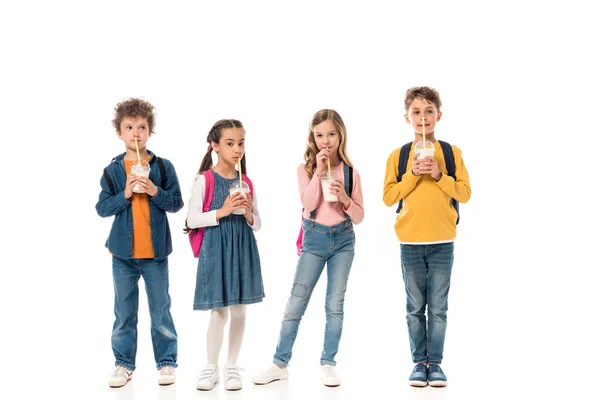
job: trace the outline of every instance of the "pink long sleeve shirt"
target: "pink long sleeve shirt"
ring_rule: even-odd
[[[316,217],[314,221],[319,224],[327,226],[333,226],[342,222],[346,219],[344,212],[348,215],[354,224],[359,224],[364,219],[364,215],[362,191],[360,176],[356,169],[353,167],[353,185],[351,199],[349,207],[346,210],[341,202],[325,202],[320,179],[316,174],[310,179],[304,168],[306,164],[299,164],[297,171],[299,192],[302,205],[304,209],[303,217],[310,220],[310,212],[316,209]],[[330,168],[336,170],[344,184],[344,165],[342,161],[338,166]]]

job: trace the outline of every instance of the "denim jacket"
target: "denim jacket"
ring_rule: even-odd
[[[102,217],[115,216],[107,242],[106,246],[113,255],[120,258],[132,259],[133,233],[133,219],[131,205],[131,199],[125,199],[124,192],[127,175],[124,162],[125,152],[113,159],[107,168],[107,172],[113,183],[115,193],[111,192],[109,185],[103,175],[100,181],[101,189],[96,207],[97,213]],[[178,180],[175,170],[171,162],[163,158],[167,178],[164,191],[160,186],[161,177],[157,158],[152,152],[148,151],[151,156],[149,164],[151,169],[149,178],[158,188],[157,195],[153,197],[149,196],[150,221],[154,254],[155,259],[166,258],[172,251],[171,235],[166,212],[177,212],[184,206]]]

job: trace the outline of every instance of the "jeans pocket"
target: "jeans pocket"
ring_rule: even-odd
[[[309,237],[314,231],[314,226],[311,225],[313,224],[307,223],[303,223],[303,236],[305,237]]]

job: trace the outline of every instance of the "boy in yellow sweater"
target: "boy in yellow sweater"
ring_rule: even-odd
[[[454,253],[454,242],[458,217],[458,202],[465,203],[469,200],[471,192],[468,173],[463,161],[461,151],[455,146],[436,140],[434,129],[442,115],[439,93],[434,89],[427,87],[415,87],[407,90],[405,97],[405,120],[411,125],[415,135],[414,141],[393,151],[387,161],[383,195],[383,201],[388,207],[399,203],[395,229],[401,248],[401,262],[407,300],[407,322],[412,356],[415,367],[409,378],[409,384],[413,386],[446,386],[447,380],[439,365],[442,360],[447,321],[448,296]],[[419,157],[420,152],[415,150],[415,145],[426,140],[432,143],[434,150],[433,156]],[[427,306],[427,318],[424,312]]]

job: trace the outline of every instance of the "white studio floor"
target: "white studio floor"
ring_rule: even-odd
[[[144,289],[141,282],[137,368],[132,379],[125,387],[114,389],[108,387],[107,380],[113,368],[110,335],[112,323],[112,299],[110,273],[98,277],[98,287],[90,292],[103,299],[90,307],[75,303],[68,306],[82,317],[81,323],[70,322],[71,335],[54,329],[47,332],[54,346],[31,343],[36,362],[24,369],[23,383],[15,387],[4,386],[0,390],[18,397],[37,398],[90,399],[140,400],[153,399],[380,399],[395,398],[418,399],[493,399],[558,396],[564,398],[580,395],[587,399],[596,391],[589,380],[587,384],[571,380],[573,365],[566,338],[570,327],[562,323],[561,315],[542,311],[537,315],[513,312],[521,301],[528,301],[538,308],[534,300],[516,296],[497,297],[501,292],[490,283],[489,290],[483,291],[473,284],[474,275],[466,278],[465,271],[473,269],[465,260],[463,251],[458,251],[450,297],[450,306],[443,367],[450,383],[447,388],[412,388],[406,383],[412,366],[404,317],[404,296],[399,265],[380,266],[389,273],[387,281],[369,273],[367,260],[357,257],[346,298],[344,331],[337,359],[342,386],[328,389],[321,384],[319,360],[323,338],[325,276],[318,284],[300,327],[289,371],[289,380],[262,386],[251,384],[250,376],[269,365],[277,342],[280,321],[293,275],[293,266],[265,274],[266,297],[264,302],[248,307],[246,333],[238,364],[245,369],[242,391],[226,392],[221,382],[211,392],[202,392],[195,389],[196,376],[206,362],[205,339],[209,313],[191,310],[194,271],[172,268],[171,281],[172,310],[179,337],[179,352],[176,384],[161,388],[157,383],[149,331],[149,320]],[[378,296],[396,298],[376,306]],[[225,350],[221,351],[221,366],[225,360]],[[41,321],[52,319],[52,315],[44,315]],[[227,332],[222,348],[227,349]],[[380,292],[370,289],[379,285]],[[376,297],[367,301],[366,294]],[[265,256],[268,271],[269,257]]]

